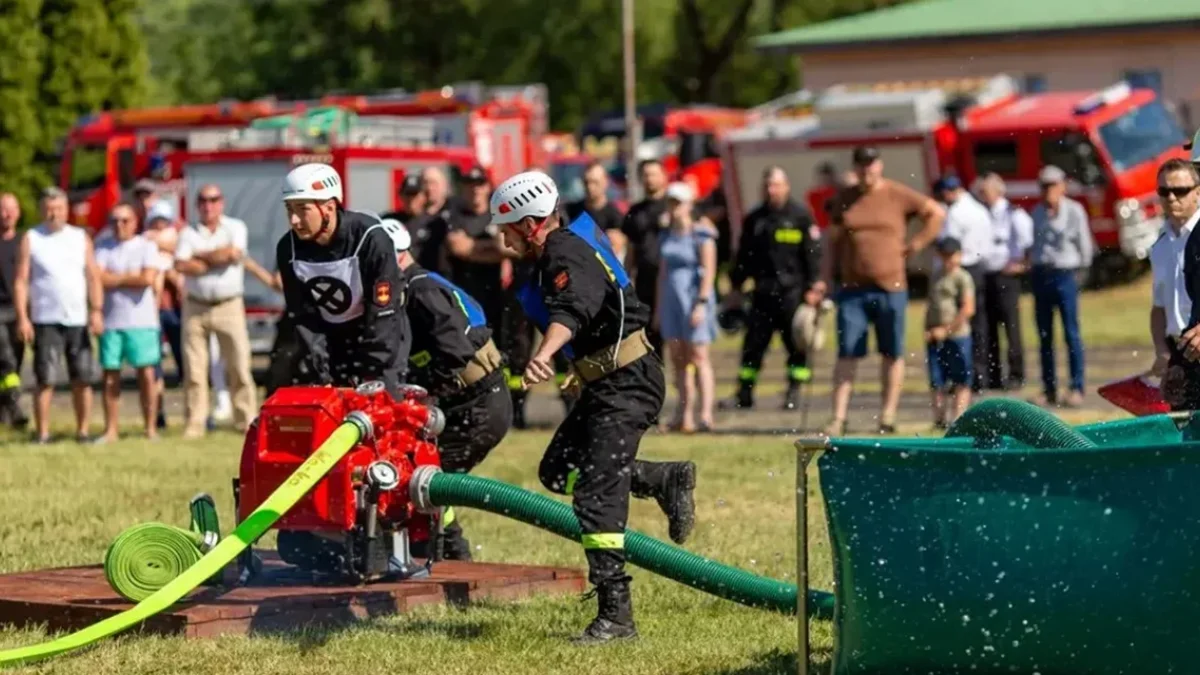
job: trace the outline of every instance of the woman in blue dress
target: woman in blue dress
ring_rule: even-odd
[[[669,428],[687,433],[711,430],[713,423],[714,397],[714,374],[708,351],[717,334],[715,294],[714,289],[717,264],[716,229],[710,222],[695,213],[693,191],[687,183],[672,183],[667,190],[667,210],[663,215],[664,235],[660,237],[660,265],[657,289],[658,297],[655,322],[665,342],[669,360],[674,369],[675,381],[679,397],[677,412]]]

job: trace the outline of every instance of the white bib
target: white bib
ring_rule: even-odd
[[[322,263],[295,260],[295,240],[292,234],[292,259],[290,263],[296,276],[304,285],[310,300],[317,308],[322,318],[329,323],[340,324],[354,320],[364,314],[363,289],[357,254],[370,231],[383,226],[376,224],[367,229],[351,257]]]

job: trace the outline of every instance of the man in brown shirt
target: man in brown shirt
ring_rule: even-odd
[[[836,277],[840,285],[837,294],[838,359],[834,370],[833,419],[826,431],[830,435],[843,435],[858,361],[867,355],[867,332],[873,323],[879,352],[883,358],[882,381],[883,392],[879,433],[893,433],[904,374],[905,313],[908,301],[906,258],[931,244],[943,225],[944,211],[934,200],[883,176],[883,162],[876,147],[857,147],[851,156],[859,184],[844,189],[834,198],[829,234],[822,261],[821,280],[812,289],[823,294],[830,290]],[[908,221],[911,216],[919,216],[924,226],[910,241],[907,236]]]

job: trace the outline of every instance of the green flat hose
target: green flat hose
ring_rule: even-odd
[[[632,530],[626,530],[625,549],[628,561],[638,566],[715,596],[749,606],[789,613],[797,612],[798,587],[794,584],[760,576],[710,560]],[[578,521],[571,507],[555,500],[499,481],[465,474],[438,473],[429,482],[429,499],[435,505],[474,508],[515,519],[577,542],[581,535]],[[807,600],[809,614],[815,618],[832,618],[835,598],[831,593],[809,590]]]
[[[1095,448],[1097,444],[1051,413],[1035,405],[1014,399],[999,398],[982,401],[968,408],[950,427],[946,433],[946,437],[975,437],[982,447],[999,447],[1001,436],[1008,436],[1035,448],[1053,448],[1076,449]]]
[[[120,534],[109,547],[104,560],[104,571],[108,583],[119,595],[135,603],[146,599],[178,577],[202,558],[201,547],[204,535],[177,527],[158,523],[146,523],[133,526]]]
[[[74,633],[36,645],[0,651],[0,666],[9,666],[45,658],[83,647],[137,625],[146,619],[169,608],[221,570],[268,530],[280,517],[297,503],[360,439],[364,429],[352,421],[340,425],[303,464],[224,540],[181,574],[132,608]]]

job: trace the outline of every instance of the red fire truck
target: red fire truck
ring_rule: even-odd
[[[1098,246],[1107,253],[1129,260],[1144,260],[1161,227],[1161,213],[1155,197],[1157,166],[1168,157],[1185,157],[1183,132],[1160,98],[1151,90],[1133,89],[1123,83],[1098,91],[1019,94],[1012,78],[1003,75],[979,79],[835,86],[814,96],[813,111],[820,124],[802,125],[794,136],[732,139],[723,148],[730,212],[735,233],[743,215],[759,201],[762,170],[776,164],[788,171],[798,198],[812,183],[819,167],[827,163],[842,169],[848,168],[852,147],[869,143],[881,148],[887,176],[926,193],[940,175],[955,173],[967,184],[991,170],[1006,178],[1010,200],[1030,208],[1038,198],[1037,172],[1047,164],[1057,165],[1070,175],[1068,193],[1086,205]],[[927,262],[918,258],[913,271],[928,269]]]
[[[72,221],[96,229],[102,226],[110,209],[127,194],[137,179],[150,177],[159,180],[165,197],[183,197],[183,176],[164,160],[169,153],[181,150],[204,152],[234,146],[237,136],[256,121],[275,116],[304,113],[315,108],[339,107],[354,113],[363,121],[357,127],[362,134],[388,129],[393,137],[406,137],[415,148],[468,148],[497,181],[542,162],[541,139],[546,127],[547,96],[544,85],[486,87],[472,82],[414,94],[399,92],[367,96],[333,95],[318,100],[283,102],[270,100],[115,111],[83,118],[65,139],[60,174],[60,186],[67,190],[74,205]]]
[[[642,143],[637,152],[639,160],[652,158],[661,160],[671,179],[690,182],[698,198],[707,197],[721,182],[720,140],[727,131],[743,127],[750,119],[749,111],[703,105],[679,107],[658,104],[639,107],[637,114],[642,124]],[[624,181],[628,181],[621,154],[626,131],[623,112],[613,111],[594,116],[585,123],[579,133],[584,153],[600,157],[612,157],[613,173]]]

